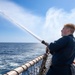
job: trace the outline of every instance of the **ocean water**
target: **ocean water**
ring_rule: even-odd
[[[27,63],[27,62],[32,60],[37,57],[45,53],[45,46],[40,43],[0,43],[0,75],[4,74],[9,71],[17,67],[23,65],[21,64]]]

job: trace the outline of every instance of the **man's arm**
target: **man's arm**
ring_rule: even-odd
[[[59,39],[53,43],[51,43],[48,45],[48,49],[49,48],[51,52],[55,52],[59,50],[60,50],[66,46],[67,46],[67,45],[69,41],[69,37],[67,36],[65,36]]]

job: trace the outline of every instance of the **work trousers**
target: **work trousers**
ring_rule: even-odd
[[[72,75],[71,72],[71,66],[67,66],[69,65],[65,66],[50,66],[50,68],[47,73],[46,75]]]

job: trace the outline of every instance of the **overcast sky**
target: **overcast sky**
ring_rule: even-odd
[[[69,23],[74,23],[75,25],[75,0],[0,0],[0,42],[40,42],[32,36],[27,32],[23,30],[17,26],[12,22],[9,21],[9,18],[8,18],[1,13],[3,12],[8,15],[7,16],[11,18],[16,22],[19,24],[23,25],[24,26],[38,36],[43,40],[48,41],[46,42],[50,42],[56,40],[61,37],[61,30],[64,25],[64,24]]]

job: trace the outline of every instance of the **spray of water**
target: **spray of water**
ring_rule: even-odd
[[[12,18],[4,12],[2,11],[0,11],[0,14],[11,22],[15,25],[22,29],[26,31],[33,36],[38,40],[41,42],[42,42],[42,39],[33,33],[24,26],[18,23]]]

